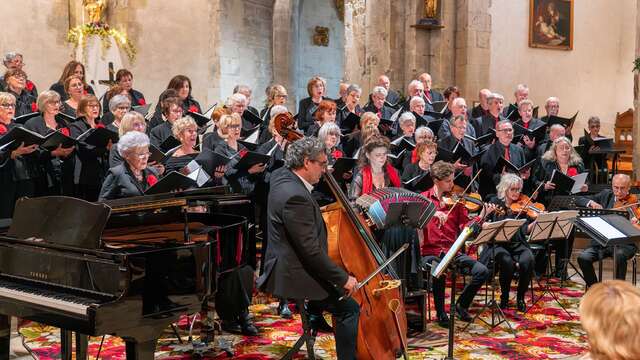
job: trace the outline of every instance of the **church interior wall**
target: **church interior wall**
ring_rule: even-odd
[[[547,96],[557,96],[560,100],[560,116],[572,116],[576,110],[580,110],[573,133],[575,139],[580,136],[589,116],[598,115],[602,122],[601,133],[613,137],[616,112],[622,112],[633,107],[633,76],[632,72],[635,49],[636,0],[619,0],[614,3],[608,0],[574,1],[574,45],[572,51],[537,49],[528,47],[528,25],[529,1],[492,1],[489,10],[492,16],[490,79],[489,88],[505,95],[505,102],[513,102],[514,87],[519,83],[526,83],[530,89],[530,98],[542,109]]]

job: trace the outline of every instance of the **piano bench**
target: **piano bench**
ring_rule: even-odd
[[[316,335],[312,329],[306,311],[305,304],[305,300],[295,300],[296,305],[300,312],[301,319],[302,323],[303,333],[298,339],[292,348],[280,359],[283,360],[292,360],[294,357],[300,350],[303,344],[306,344],[307,359],[311,360],[315,360],[314,346]]]

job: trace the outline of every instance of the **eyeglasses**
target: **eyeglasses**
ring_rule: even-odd
[[[282,98],[287,99],[288,97],[288,95],[276,95],[277,98]]]
[[[135,153],[134,155],[139,159],[143,159],[148,157],[152,154],[150,152],[147,152],[143,153]]]
[[[241,125],[237,124],[233,124],[235,125],[229,125],[228,128],[230,129],[237,130],[241,128]]]
[[[24,75],[17,74],[12,76],[11,77],[18,80],[26,80],[26,76]]]
[[[119,106],[115,109],[123,111],[127,111],[131,108],[128,106]]]
[[[0,106],[6,109],[16,108],[16,104],[14,103],[3,103],[1,104],[0,105]]]
[[[515,192],[519,192],[523,189],[520,187],[516,187],[518,188],[509,188],[509,191]]]
[[[172,108],[171,113],[182,114],[183,112],[184,111],[180,108],[178,109],[173,109]]]
[[[315,163],[316,163],[321,166],[320,167],[324,168],[327,167],[328,163],[328,160],[321,161],[313,159],[308,161]]]
[[[100,105],[98,104],[88,104],[87,107],[92,108],[100,108]]]
[[[59,100],[49,100],[51,101],[47,101],[46,104],[53,105],[57,105],[61,104],[61,101]]]
[[[497,131],[510,133],[514,131],[513,130],[512,128],[507,128],[509,129],[503,129],[497,130]]]
[[[590,125],[589,128],[599,128],[602,126],[598,124],[596,125]]]

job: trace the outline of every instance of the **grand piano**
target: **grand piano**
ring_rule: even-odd
[[[72,332],[76,333],[76,359],[87,359],[87,337],[108,334],[121,337],[126,342],[126,359],[153,359],[156,343],[162,332],[182,315],[201,311],[207,300],[215,291],[217,274],[241,265],[249,225],[241,215],[251,205],[247,198],[220,187],[186,192],[137,197],[100,203],[91,203],[69,197],[48,197],[18,200],[12,220],[0,235],[0,360],[9,359],[10,315],[61,328],[61,358],[72,359]]]

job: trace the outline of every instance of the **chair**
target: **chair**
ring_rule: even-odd
[[[302,323],[303,333],[298,339],[292,348],[280,359],[283,360],[291,360],[300,350],[303,344],[306,344],[307,356],[308,360],[315,360],[314,347],[315,340],[317,333],[312,330],[306,311],[305,306],[305,300],[298,299],[295,302],[297,306],[300,310],[300,314]]]

